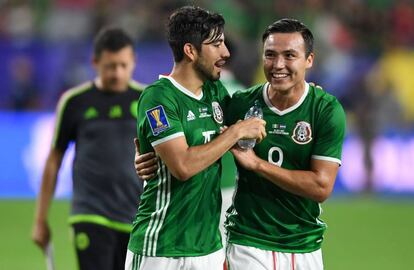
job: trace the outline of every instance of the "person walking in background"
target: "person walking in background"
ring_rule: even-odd
[[[223,268],[224,256],[219,228],[221,205],[221,193],[220,189],[221,167],[220,158],[241,138],[252,138],[260,140],[264,137],[264,121],[256,118],[238,122],[220,134],[224,122],[222,106],[229,97],[226,90],[219,80],[221,71],[229,54],[224,42],[224,20],[221,15],[209,12],[204,9],[186,6],[179,9],[170,16],[167,27],[167,37],[174,56],[174,66],[170,76],[164,76],[146,88],[140,98],[138,105],[138,135],[141,153],[156,152],[159,156],[159,169],[153,178],[146,185],[131,234],[125,268],[130,270],[171,269],[215,270]]]
[[[94,39],[93,65],[97,73],[96,79],[73,88],[64,93],[59,101],[56,112],[56,122],[52,145],[45,165],[40,192],[38,198],[32,235],[32,239],[44,251],[51,240],[51,234],[48,222],[48,212],[56,186],[57,176],[66,150],[70,142],[75,142],[76,150],[73,167],[73,196],[69,220],[74,232],[74,240],[80,270],[97,269],[117,270],[123,268],[131,226],[142,189],[142,181],[136,177],[133,164],[134,148],[132,144],[136,129],[136,107],[137,101],[144,87],[130,78],[135,67],[135,57],[133,40],[120,28],[107,28],[101,30]]]

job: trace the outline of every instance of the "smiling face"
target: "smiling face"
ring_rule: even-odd
[[[302,36],[299,32],[294,32],[292,33],[273,33],[268,36],[264,42],[263,66],[266,79],[271,85],[271,89],[278,92],[283,93],[293,90],[300,90],[304,87],[305,73],[308,68],[312,67],[314,54],[310,53],[306,58],[306,53],[304,40]]]
[[[223,67],[230,54],[224,42],[224,34],[221,34],[218,38],[212,41],[208,40],[202,43],[200,52],[198,53],[198,57],[194,63],[194,68],[202,80],[212,80],[214,81],[220,79],[220,74]]]

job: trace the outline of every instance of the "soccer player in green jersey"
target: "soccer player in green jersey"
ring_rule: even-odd
[[[335,180],[341,161],[341,154],[345,131],[345,115],[341,105],[335,97],[316,87],[309,85],[305,80],[306,70],[312,67],[314,57],[313,48],[313,36],[310,30],[300,22],[292,19],[282,19],[270,25],[263,34],[264,48],[263,52],[264,72],[268,83],[255,86],[234,95],[226,111],[226,123],[231,124],[242,118],[247,110],[257,101],[262,107],[268,136],[252,150],[243,151],[237,148],[232,149],[240,173],[232,205],[227,213],[226,227],[228,235],[227,257],[229,268],[233,270],[249,269],[258,270],[289,269],[323,269],[322,256],[320,249],[326,224],[318,218],[321,213],[320,203],[326,200],[332,192]]]
[[[251,138],[261,140],[265,135],[264,129],[265,121],[256,118],[238,122],[228,128],[220,135],[220,131],[224,126],[223,112],[222,107],[229,98],[226,90],[219,80],[220,72],[229,54],[224,42],[223,26],[225,20],[219,15],[196,7],[184,7],[179,9],[170,16],[167,28],[168,41],[174,56],[174,66],[170,76],[162,76],[144,91],[138,102],[138,135],[141,153],[155,151],[160,157],[158,165],[159,169],[154,177],[146,183],[130,238],[125,269],[186,269],[201,270],[222,269],[224,261],[219,225],[221,205],[220,180],[221,165],[220,157],[225,153],[241,138]]]
[[[267,83],[255,86],[234,95],[226,109],[226,123],[231,124],[243,118],[245,113],[256,101],[262,108],[268,136],[252,150],[243,151],[237,148],[231,149],[237,161],[239,177],[232,207],[228,211],[226,226],[228,237],[227,257],[229,269],[234,270],[251,269],[256,270],[290,269],[323,269],[322,255],[320,249],[326,224],[318,218],[321,212],[320,203],[327,199],[331,193],[341,160],[342,147],[345,131],[345,114],[337,99],[319,88],[309,84],[305,81],[306,70],[312,67],[314,55],[313,50],[313,36],[309,29],[298,21],[290,19],[282,19],[269,26],[263,35],[264,49],[263,53],[264,67]],[[136,168],[141,174],[149,171],[143,171],[144,163],[139,158],[147,158],[142,156],[135,159],[141,163]]]

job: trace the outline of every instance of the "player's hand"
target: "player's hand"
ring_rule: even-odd
[[[220,128],[220,134],[224,133],[228,128],[229,127],[225,125],[221,127]]]
[[[257,167],[260,160],[252,149],[242,149],[236,145],[232,148],[231,147],[230,151],[233,155],[239,164],[246,169],[249,170],[255,171]]]
[[[49,242],[51,238],[51,232],[48,223],[45,221],[39,221],[34,224],[32,232],[32,239],[38,247],[39,246],[44,252],[46,248],[46,247]]]
[[[261,141],[266,137],[266,133],[265,128],[266,122],[262,119],[254,117],[248,119],[239,121],[231,127],[236,129],[239,135],[239,139],[256,139],[257,143]]]
[[[135,166],[135,170],[138,176],[143,180],[148,180],[154,177],[156,172],[158,169],[157,158],[154,152],[150,152],[141,155],[139,152],[139,142],[137,138],[134,138],[135,150],[135,160],[134,164]]]

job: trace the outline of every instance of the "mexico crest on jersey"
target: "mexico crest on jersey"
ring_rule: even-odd
[[[308,123],[304,121],[298,121],[293,131],[292,139],[298,144],[305,144],[309,143],[312,139],[312,134],[311,125]]]
[[[213,115],[214,119],[217,123],[222,124],[223,122],[223,113],[222,109],[219,104],[219,103],[215,101],[213,102],[212,103]]]

